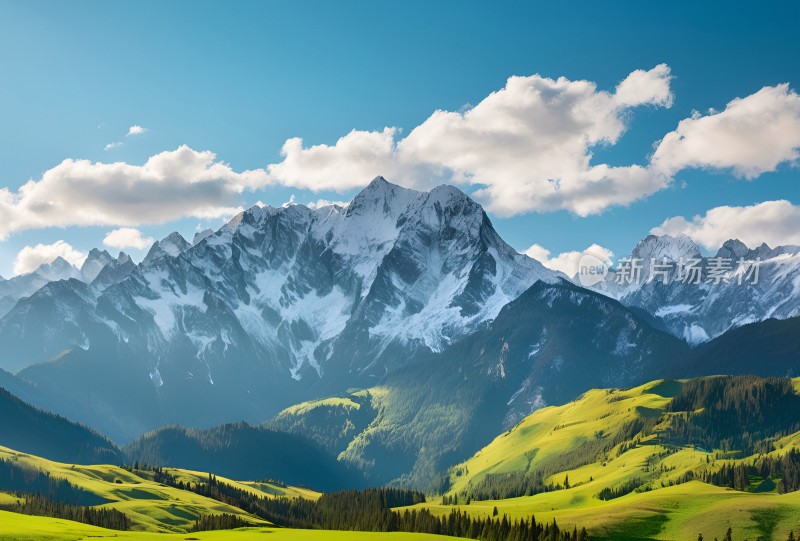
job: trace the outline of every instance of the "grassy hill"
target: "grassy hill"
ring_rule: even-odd
[[[790,530],[800,530],[800,491],[780,495],[781,479],[751,476],[741,491],[695,480],[732,466],[753,464],[757,459],[782,456],[799,445],[800,398],[797,394],[800,380],[719,377],[687,381],[660,381],[625,390],[591,390],[567,405],[542,409],[525,418],[470,458],[449,471],[449,489],[441,502],[452,503],[457,497],[458,507],[476,516],[486,516],[495,510],[517,517],[535,514],[538,520],[557,520],[561,525],[584,524],[595,537],[614,539],[696,539],[701,531],[707,539],[722,537],[729,526],[737,539],[785,540]],[[438,514],[449,513],[454,505],[422,504]]]
[[[183,541],[187,540],[200,541],[262,541],[266,539],[273,541],[451,541],[453,537],[425,534],[336,531],[285,529],[262,527],[220,531],[198,532],[190,534],[168,534],[148,532],[119,532],[68,521],[44,517],[30,516],[0,511],[0,541],[83,541],[93,539],[114,539],[136,541]]]
[[[187,532],[199,516],[225,513],[236,515],[252,524],[266,524],[266,522],[237,508],[197,494],[162,484],[153,480],[153,472],[146,470],[128,470],[114,465],[97,465],[85,466],[61,463],[0,447],[0,460],[7,461],[32,472],[39,471],[47,472],[50,477],[68,481],[74,488],[92,496],[91,503],[118,510],[126,514],[133,523],[132,529],[153,532]],[[240,483],[217,475],[218,480],[244,489],[259,496],[273,497],[280,494],[289,497],[301,496],[310,499],[318,497],[317,493],[304,489],[273,483]],[[166,470],[179,479],[196,483],[206,480],[209,474],[172,468]],[[0,505],[12,503],[16,498],[5,493],[0,500]]]

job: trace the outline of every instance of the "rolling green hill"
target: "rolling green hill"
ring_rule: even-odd
[[[51,478],[67,481],[73,489],[91,497],[90,504],[99,505],[122,512],[131,519],[132,529],[156,532],[187,532],[197,518],[206,515],[226,513],[236,515],[253,524],[265,524],[263,520],[243,512],[239,509],[193,493],[164,485],[149,478],[149,472],[133,471],[110,465],[91,465],[87,466],[62,463],[0,447],[0,460],[14,465],[19,471],[44,472]],[[8,488],[7,480],[0,488]]]
[[[184,541],[188,539],[196,541],[262,541],[266,538],[270,541],[448,541],[454,538],[445,536],[426,534],[307,530],[262,527],[220,531],[195,532],[190,535],[184,534],[168,534],[148,532],[119,532],[68,521],[43,517],[23,515],[0,511],[0,541],[86,541],[92,539],[114,539],[136,541]]]
[[[722,536],[731,526],[737,539],[785,540],[790,530],[800,530],[800,496],[796,484],[796,464],[785,466],[784,477],[774,471],[764,477],[753,473],[754,465],[773,465],[800,445],[800,397],[797,393],[800,380],[716,377],[685,381],[659,381],[626,390],[592,390],[564,406],[544,408],[527,417],[464,462],[450,469],[448,491],[438,505],[423,504],[436,513],[449,513],[454,506],[480,517],[495,511],[517,517],[535,514],[538,520],[556,519],[561,525],[584,524],[595,537],[614,539],[696,539],[701,532],[709,539]],[[701,482],[700,478],[726,484],[723,473],[737,469],[745,476],[738,489]]]

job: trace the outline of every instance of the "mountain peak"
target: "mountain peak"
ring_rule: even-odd
[[[79,270],[73,265],[60,256],[58,256],[51,262],[40,265],[34,272],[36,274],[49,281],[61,280],[79,276]]]
[[[721,246],[716,255],[717,258],[738,259],[744,257],[750,252],[749,248],[741,241],[737,239],[729,239]]]
[[[346,212],[348,216],[371,214],[376,213],[381,214],[392,219],[396,219],[420,193],[389,182],[379,175],[374,179],[361,191],[354,197]]]
[[[162,244],[183,245],[188,243],[180,233],[175,230],[166,237],[159,242]]]
[[[105,256],[111,257],[109,253],[105,250],[101,250],[97,248],[93,248],[89,251],[87,259],[97,259],[102,257]]]
[[[388,182],[382,175],[378,175],[367,185],[366,189],[376,189],[380,188],[383,189],[390,186],[396,186],[398,185]]]
[[[215,232],[209,228],[195,233],[192,243],[193,246],[196,245],[203,240]]]
[[[173,232],[159,241],[155,242],[144,259],[142,264],[146,266],[157,259],[164,257],[176,257],[191,247],[191,243],[190,245],[179,232]]]
[[[676,262],[682,259],[701,258],[701,253],[698,247],[692,239],[688,236],[683,234],[679,234],[675,236],[665,234],[660,236],[653,235],[649,235],[637,244],[632,253],[632,257],[645,260],[663,260],[664,258]]]
[[[105,250],[100,250],[94,247],[89,253],[80,270],[82,278],[88,283],[92,282],[106,265],[115,259]]]

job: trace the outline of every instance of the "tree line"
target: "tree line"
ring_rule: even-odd
[[[130,530],[131,522],[127,515],[115,509],[109,508],[99,508],[70,505],[49,499],[37,494],[16,493],[18,500],[13,504],[3,507],[4,510],[22,514],[63,519],[115,530]]]
[[[227,530],[251,526],[254,525],[233,514],[224,513],[217,515],[206,515],[197,518],[193,526],[189,531],[196,532],[214,530]]]
[[[295,528],[381,532],[407,532],[462,537],[484,541],[587,541],[589,537],[585,529],[562,530],[556,523],[538,523],[533,516],[512,521],[506,515],[476,518],[454,509],[446,516],[436,516],[427,509],[415,509],[398,512],[391,508],[425,503],[423,493],[397,488],[376,488],[323,494],[317,501],[282,497],[274,498],[263,497],[220,481],[211,473],[203,483],[185,483],[160,468],[153,468],[155,481],[196,493],[236,507],[279,526]],[[195,527],[223,526],[234,519],[224,518],[200,520]]]
[[[786,453],[777,457],[763,456],[755,458],[752,463],[739,462],[732,464],[724,464],[717,469],[704,469],[693,474],[694,478],[713,485],[732,488],[741,491],[746,491],[750,486],[750,477],[755,476],[764,479],[777,479],[777,488],[780,493],[786,493],[800,490],[800,449],[791,449]]]
[[[72,484],[65,479],[57,478],[44,471],[13,460],[0,459],[0,487],[11,492],[19,492],[29,494],[38,494],[50,501],[73,506],[93,506],[108,503],[107,500]]]
[[[611,487],[605,487],[598,493],[597,497],[601,500],[607,501],[621,497],[634,492],[645,484],[642,480],[636,477],[630,479],[618,487],[613,488]]]
[[[764,378],[753,376],[696,378],[683,383],[680,392],[667,406],[667,411],[672,412],[670,427],[661,435],[663,441],[680,445],[691,444],[707,449],[737,450],[745,456],[760,452],[765,453],[772,450],[772,443],[777,439],[800,430],[800,419],[797,414],[800,409],[800,396],[794,392],[792,380],[785,378]]]

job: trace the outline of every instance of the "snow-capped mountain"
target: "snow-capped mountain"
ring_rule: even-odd
[[[144,261],[119,282],[100,290],[65,281],[40,290],[0,320],[0,346],[10,345],[22,331],[27,339],[15,342],[13,358],[2,361],[13,370],[49,358],[70,347],[84,349],[88,354],[133,364],[132,370],[146,378],[162,400],[224,391],[225,397],[287,392],[296,380],[304,380],[303,387],[339,388],[372,382],[408,362],[417,351],[438,351],[495,317],[501,308],[539,280],[555,282],[559,274],[516,252],[498,236],[482,208],[459,190],[444,185],[426,193],[404,189],[378,177],[345,207],[331,206],[312,209],[297,204],[279,208],[257,206],[241,213],[218,231],[192,246],[176,233],[155,244]],[[21,373],[31,380],[50,377],[39,367]],[[81,372],[68,355],[61,360],[60,370]],[[269,397],[262,397],[257,413],[263,421]]]
[[[33,293],[46,284],[53,281],[81,277],[81,271],[61,257],[57,257],[54,261],[40,265],[37,269],[30,273],[19,275],[6,280],[0,281],[0,317],[10,311],[18,300]]]
[[[80,269],[81,279],[87,283],[91,283],[99,274],[104,267],[115,259],[105,250],[99,250],[95,248],[90,251]]]
[[[91,284],[96,290],[101,291],[112,285],[121,281],[137,266],[126,252],[120,252],[117,258],[112,260],[102,267],[102,268],[91,282]]]
[[[193,238],[192,246],[196,245],[203,240],[214,233],[214,230],[210,229],[204,229],[204,230],[196,232]]]
[[[176,257],[185,251],[193,245],[186,241],[178,232],[174,232],[161,240],[157,241],[153,244],[142,262],[145,266],[149,265],[156,260],[165,257]]]
[[[640,242],[633,251],[629,259],[641,268],[640,278],[631,280],[631,266],[625,272],[620,264],[608,274],[605,281],[595,286],[597,290],[618,299],[627,306],[641,309],[661,319],[670,332],[692,344],[698,344],[720,335],[731,328],[771,318],[783,319],[800,315],[800,246],[782,246],[771,248],[765,244],[751,250],[739,240],[729,240],[712,256],[704,257],[695,243],[687,236],[651,235]]]

